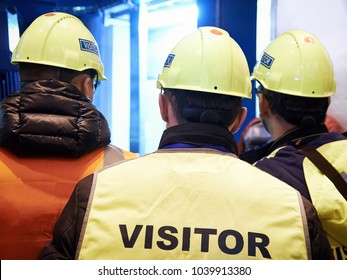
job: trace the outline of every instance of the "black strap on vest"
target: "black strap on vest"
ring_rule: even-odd
[[[320,154],[315,148],[309,147],[303,147],[298,150],[307,157],[316,167],[332,181],[337,189],[345,199],[346,201],[347,199],[347,183],[338,171],[332,166],[330,162],[327,161],[325,157]]]

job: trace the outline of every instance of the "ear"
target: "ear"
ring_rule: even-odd
[[[94,93],[93,82],[92,78],[88,75],[86,75],[87,77],[86,76],[83,80],[82,78],[81,92],[92,101],[93,101]]]
[[[159,94],[159,103],[160,113],[163,121],[167,123],[169,122],[169,118],[168,115],[169,115],[168,108],[168,101],[166,97],[163,94]]]
[[[86,74],[81,74],[83,75],[79,75],[72,79],[71,83],[77,87],[82,93],[92,101],[94,95],[93,82],[90,76]]]
[[[243,107],[242,107],[239,113],[236,117],[233,123],[228,128],[231,133],[236,133],[239,129],[243,123],[247,115],[247,108]]]

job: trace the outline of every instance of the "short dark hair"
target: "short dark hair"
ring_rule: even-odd
[[[272,112],[280,116],[289,123],[302,127],[307,127],[316,125],[324,122],[326,117],[326,113],[329,105],[329,97],[317,98],[313,98],[290,95],[277,92],[265,89],[263,89],[263,94],[267,101]]]
[[[64,68],[61,68],[60,73],[60,81],[66,82],[69,83],[71,82],[73,78],[81,74],[86,74],[90,76],[94,80],[97,75],[97,74],[96,70],[92,69],[87,69],[82,71],[78,71]]]
[[[242,98],[233,96],[196,91],[176,89],[170,89],[166,88],[163,93],[170,101],[179,123],[192,122],[216,124],[227,128],[232,124],[242,107]]]
[[[96,70],[92,69],[87,69],[83,71],[78,71],[70,69],[52,66],[40,64],[30,63],[19,63],[19,71],[21,79],[25,81],[30,81],[48,79],[57,79],[63,82],[70,83],[75,76],[82,74],[88,74],[91,78],[95,78],[97,74]]]

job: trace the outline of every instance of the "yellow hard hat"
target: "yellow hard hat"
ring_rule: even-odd
[[[292,30],[284,33],[272,41],[264,51],[259,62],[255,65],[253,73],[251,78],[258,81],[266,89],[285,94],[304,97],[319,98],[332,96],[335,92],[336,88],[333,65],[330,56],[325,48],[315,35],[301,30]]]
[[[251,89],[250,74],[247,62],[244,54],[239,46],[229,35],[225,30],[215,27],[201,27],[180,41],[173,49],[167,58],[162,71],[158,78],[157,85],[158,88],[168,88],[207,92],[242,97],[251,98]]]
[[[41,64],[81,71],[88,69],[93,69],[97,71],[99,80],[105,80],[104,71],[104,67],[100,57],[98,46],[92,34],[78,18],[70,14],[58,12],[52,12],[40,16],[32,22],[32,23],[25,31],[21,37],[18,44],[12,54],[12,63],[16,64],[20,62]]]

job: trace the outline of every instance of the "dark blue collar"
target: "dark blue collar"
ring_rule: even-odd
[[[163,134],[159,145],[159,149],[182,148],[210,148],[221,151],[233,153],[237,155],[237,145],[235,139],[231,133],[225,128],[221,126],[209,124],[199,123],[185,123],[183,124],[174,126],[169,128],[165,130]]]

